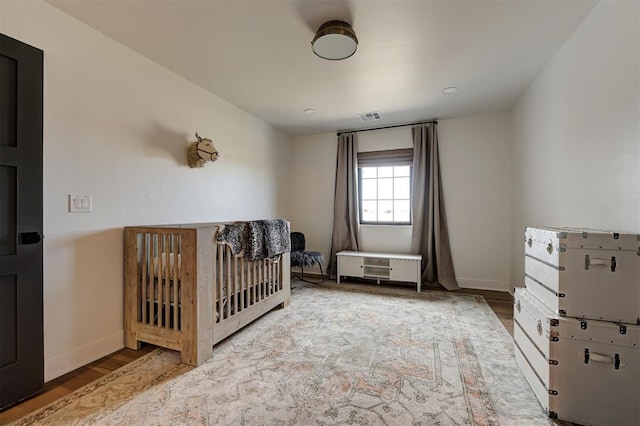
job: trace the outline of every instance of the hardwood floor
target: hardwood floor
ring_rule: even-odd
[[[10,408],[0,413],[0,425],[5,425],[41,408],[68,394],[121,367],[148,353],[155,348],[151,345],[147,345],[138,351],[127,349],[122,349],[65,375],[46,383],[43,392],[36,396]],[[492,291],[464,289],[455,292],[463,294],[474,294],[483,296],[489,305],[512,336],[513,334],[513,306],[512,297],[509,293]]]
[[[0,413],[0,425],[5,425],[41,408],[74,391],[123,366],[148,353],[156,347],[148,345],[137,351],[126,349],[122,349],[78,369],[46,383],[43,392],[21,403],[7,409]]]
[[[482,290],[463,289],[456,292],[466,294],[475,294],[483,296],[487,303],[491,308],[503,324],[511,336],[513,336],[513,298],[511,294],[507,292],[503,292]]]

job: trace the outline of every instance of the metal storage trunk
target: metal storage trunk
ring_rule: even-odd
[[[525,228],[525,286],[558,315],[640,324],[640,235],[567,228]]]
[[[515,358],[539,401],[550,417],[588,425],[640,425],[640,326],[620,324],[602,321],[560,317],[551,311],[525,289],[516,289],[515,295],[514,324]]]

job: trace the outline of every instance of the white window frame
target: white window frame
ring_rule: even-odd
[[[412,225],[412,208],[413,196],[412,187],[413,165],[412,163],[413,149],[404,149],[402,150],[376,151],[376,152],[359,153],[358,156],[359,161],[358,166],[358,195],[359,221],[361,225],[379,225],[408,226]],[[391,213],[394,215],[394,221],[379,221],[363,220],[363,201],[373,201],[374,199],[363,200],[363,179],[380,179],[376,170],[376,178],[363,178],[363,173],[362,169],[366,167],[376,168],[385,167],[397,167],[400,166],[409,166],[409,208],[410,214],[409,221],[396,221],[395,218],[395,212]],[[391,201],[393,206],[396,200],[406,201],[407,198],[396,198],[393,195],[390,200],[382,200],[385,201]],[[392,192],[395,188],[395,179],[401,177],[392,175]],[[375,201],[381,201],[376,195]]]

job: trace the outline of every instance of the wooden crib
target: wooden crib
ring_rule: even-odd
[[[228,244],[217,241],[217,233],[222,223],[182,225],[125,227],[124,235],[124,306],[125,347],[139,350],[141,341],[179,351],[182,362],[192,365],[199,365],[210,358],[215,344],[274,308],[288,306],[290,299],[290,256],[288,252],[274,259],[254,260],[234,256]]]

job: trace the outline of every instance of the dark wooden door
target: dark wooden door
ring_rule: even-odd
[[[43,217],[43,51],[1,34],[0,34],[0,409],[11,405],[40,391],[43,386],[43,245],[42,241]]]

